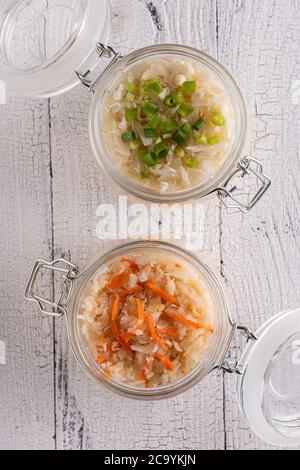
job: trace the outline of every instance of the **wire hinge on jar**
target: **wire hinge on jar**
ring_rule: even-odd
[[[240,363],[239,360],[234,360],[230,358],[227,358],[228,353],[233,341],[234,337],[237,332],[241,332],[242,336],[246,337],[246,341],[256,341],[257,338],[247,327],[234,324],[228,344],[220,368],[229,373],[235,373],[239,375],[243,374],[243,364]]]
[[[95,80],[90,79],[91,70],[87,70],[87,71],[83,73],[76,71],[75,72],[77,76],[83,85],[87,87],[89,92],[94,93],[96,86],[101,79],[103,75],[107,72],[118,59],[122,58],[121,54],[117,52],[111,47],[98,42],[96,45],[96,51],[98,56],[98,60],[95,65],[97,65],[99,61],[103,58],[111,59],[110,63],[107,66]]]
[[[78,267],[72,263],[62,258],[52,262],[48,262],[42,259],[37,261],[34,266],[25,290],[25,298],[30,301],[37,303],[39,309],[42,314],[55,317],[59,317],[67,313],[65,306],[72,293],[73,281],[81,276],[82,273],[78,273]],[[34,292],[34,284],[38,274],[42,270],[49,270],[53,272],[58,272],[63,273],[63,289],[57,302],[45,298]],[[48,310],[47,306],[52,308]]]
[[[222,187],[220,187],[217,189],[219,197],[224,205],[228,208],[237,208],[244,213],[249,212],[252,208],[261,198],[270,186],[271,182],[270,178],[266,176],[263,172],[262,164],[257,160],[253,158],[248,156],[244,156],[239,162],[237,167],[231,174]],[[247,174],[249,175],[251,173],[260,181],[261,185],[259,189],[249,203],[244,203],[237,198],[233,194],[236,188],[234,187],[229,190],[228,186],[233,177],[239,174],[243,177]]]

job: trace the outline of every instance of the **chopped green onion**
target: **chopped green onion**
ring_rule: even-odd
[[[140,144],[140,141],[137,139],[132,141],[129,144],[129,148],[132,150],[137,150],[135,149],[139,148]]]
[[[200,135],[202,136],[198,136],[196,139],[196,144],[201,145],[207,145],[208,141],[207,137],[204,135]]]
[[[158,81],[150,80],[145,82],[145,86],[149,89],[148,90],[158,95],[162,93],[164,89]]]
[[[125,111],[125,117],[128,122],[136,120],[138,115],[138,111],[137,108],[130,108]]]
[[[181,92],[171,92],[165,99],[164,104],[169,107],[174,107],[183,102],[183,96]]]
[[[187,103],[182,103],[179,107],[177,111],[181,116],[186,117],[190,115],[193,111],[193,106]]]
[[[136,85],[132,82],[130,83],[128,83],[127,86],[127,91],[131,93],[135,93],[136,91]]]
[[[176,148],[175,152],[176,156],[180,158],[184,158],[185,154],[185,152],[183,148],[179,146],[179,147]]]
[[[144,97],[148,97],[149,91],[147,87],[143,86],[140,89],[140,95]]]
[[[154,146],[154,150],[156,154],[159,159],[163,159],[166,158],[169,152],[169,148],[162,142],[160,143],[159,143]]]
[[[177,128],[178,124],[176,120],[169,119],[163,122],[162,123],[163,128],[165,132],[169,133],[170,131],[171,133],[174,132]]]
[[[200,131],[203,127],[205,124],[205,123],[204,119],[200,118],[192,125],[192,126],[194,130]]]
[[[151,128],[156,129],[159,125],[161,121],[161,119],[157,116],[156,115],[152,117],[149,123]]]
[[[158,137],[155,143],[155,145],[161,143],[162,142],[162,138],[160,137]]]
[[[173,97],[171,96],[173,95],[168,95],[165,99],[164,104],[169,107],[175,106],[177,104],[174,101]]]
[[[198,162],[197,158],[193,157],[190,157],[185,160],[185,166],[188,168],[194,168],[198,166]]]
[[[158,107],[154,104],[148,101],[143,101],[142,104],[143,113],[144,113],[146,117],[150,117],[150,118],[154,116],[158,111]]]
[[[211,115],[211,122],[216,126],[224,126],[225,124],[225,118],[223,114],[217,112],[213,112]]]
[[[141,179],[148,179],[149,177],[149,172],[146,170],[144,170],[140,172],[140,175]]]
[[[217,135],[213,135],[213,136],[207,138],[207,143],[210,145],[215,145],[219,143],[219,137]]]
[[[157,161],[157,157],[155,153],[153,152],[145,151],[147,152],[142,153],[140,157],[143,162],[147,167],[151,167],[155,166],[158,162]]]
[[[151,138],[155,138],[157,137],[157,133],[155,129],[153,128],[146,128],[145,127],[144,132],[145,137],[151,139]]]
[[[185,144],[186,143],[188,139],[188,135],[181,129],[178,129],[176,133],[174,134],[173,138],[175,141],[177,143],[181,145]]]
[[[175,102],[177,105],[183,103],[184,99],[184,98],[181,92],[173,92],[173,98],[175,101]]]
[[[181,129],[186,133],[188,137],[191,135],[193,130],[191,125],[189,123],[185,123],[182,127]]]
[[[186,94],[190,95],[194,93],[195,93],[196,89],[196,81],[185,81],[182,85],[181,89],[184,94]]]
[[[121,138],[124,143],[128,143],[133,141],[136,140],[136,136],[135,132],[131,131],[132,132],[126,132],[122,133]]]

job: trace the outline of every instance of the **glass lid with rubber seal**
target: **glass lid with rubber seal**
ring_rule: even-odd
[[[3,0],[0,6],[0,79],[6,84],[6,88],[18,94],[44,98],[62,93],[74,87],[80,81],[74,72],[82,67],[86,69],[94,67],[97,61],[96,46],[97,42],[107,40],[110,26],[110,8],[108,0]]]
[[[252,430],[265,441],[277,446],[295,446],[300,445],[300,308],[278,314],[265,323],[256,333],[257,339],[248,344],[241,358],[239,366],[239,376],[237,387],[240,407]]]

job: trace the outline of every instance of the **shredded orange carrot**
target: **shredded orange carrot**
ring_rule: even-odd
[[[110,371],[107,369],[102,369],[107,378],[110,380],[112,379],[112,375]]]
[[[144,383],[146,380],[146,374],[143,368],[139,376],[139,380],[143,381]]]
[[[112,308],[111,319],[112,317],[112,322],[115,322],[117,317],[119,313],[120,305],[120,296],[117,294],[115,297]]]
[[[177,337],[179,336],[179,334],[176,330],[170,329],[159,329],[159,333],[163,335]]]
[[[100,346],[103,346],[105,342],[105,335],[102,333],[99,337]]]
[[[117,337],[117,339],[118,341],[123,348],[124,349],[128,351],[128,352],[132,352],[130,345],[124,340],[121,334]]]
[[[123,333],[122,332],[121,336],[125,342],[125,343],[129,343],[130,341],[135,335],[131,333],[127,332]]]
[[[200,329],[204,329],[204,326],[201,324],[188,319],[182,316],[175,313],[171,313],[167,311],[166,310],[166,314],[171,318],[187,326],[190,326],[194,328]]]
[[[160,344],[163,349],[168,349],[168,348],[161,337],[158,334],[156,330],[152,315],[150,314],[149,313],[146,317],[148,326],[150,333],[151,336],[154,341]]]
[[[116,323],[116,319],[119,313],[120,307],[120,296],[116,295],[113,305],[112,309],[111,318],[111,322],[112,332],[115,337],[122,347],[128,351],[132,351],[129,345],[124,340],[121,333],[118,328]]]
[[[138,315],[138,319],[139,319],[137,324],[135,328],[138,329],[139,329],[143,326],[145,317],[144,308],[142,301],[138,298],[136,298],[136,302]]]
[[[122,262],[129,263],[130,267],[131,267],[132,271],[137,272],[135,271],[139,271],[140,267],[136,262],[130,259],[126,258],[122,258],[121,261]]]
[[[97,362],[100,366],[101,365],[106,362],[106,359],[103,357],[98,357]]]
[[[123,299],[125,297],[133,295],[142,291],[143,289],[143,287],[139,285],[133,288],[128,290],[124,290],[120,292],[120,298]]]
[[[124,272],[119,274],[114,277],[108,285],[108,288],[112,290],[114,290],[121,287],[127,280],[130,274],[130,271],[126,271]]]
[[[170,371],[173,371],[175,368],[174,364],[173,364],[167,356],[162,355],[158,354],[154,354],[154,357],[160,360],[166,369]]]
[[[172,303],[176,303],[176,298],[172,295],[168,293],[159,287],[155,279],[151,278],[147,283],[147,286],[155,293],[161,297],[161,298],[167,302]]]

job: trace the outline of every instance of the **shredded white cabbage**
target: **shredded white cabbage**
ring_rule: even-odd
[[[166,58],[146,60],[132,67],[124,73],[121,80],[108,94],[104,104],[101,132],[103,141],[108,154],[119,171],[142,186],[163,193],[177,192],[205,184],[207,180],[215,175],[225,160],[232,146],[235,124],[232,103],[228,92],[213,74],[202,64],[166,57]],[[153,167],[147,167],[141,157],[141,153],[149,150],[154,151],[155,139],[145,137],[144,129],[150,126],[150,119],[144,116],[142,112],[142,103],[145,98],[140,92],[145,80],[154,80],[160,83],[164,90],[159,95],[151,94],[146,97],[152,103],[156,105],[159,109],[157,113],[161,120],[170,119],[177,121],[177,128],[181,128],[187,122],[192,124],[201,117],[206,123],[200,131],[194,130],[184,147],[184,156],[179,157],[177,151],[178,144],[173,140],[174,132],[169,135],[158,129],[158,137],[162,137],[169,150],[168,156]],[[182,85],[187,81],[196,81],[196,91],[190,96],[185,96],[185,101],[192,105],[194,111],[188,116],[179,116],[177,107],[166,107],[163,102],[170,92],[180,92]],[[140,144],[138,148],[131,148],[129,143],[122,143],[122,134],[127,131],[133,131]],[[125,118],[125,110],[135,107],[138,111],[138,118],[132,122],[128,122]],[[215,126],[212,122],[211,117],[214,112],[220,113],[225,117],[225,123],[221,126]],[[197,138],[203,135],[208,138],[218,136],[218,142],[214,144],[197,144]],[[136,90],[132,93],[128,91],[128,85],[134,85]],[[193,166],[189,167],[189,158],[193,159]]]
[[[127,259],[119,259],[108,266],[104,273],[96,274],[90,282],[82,300],[78,316],[88,348],[99,365],[99,373],[105,373],[109,379],[134,385],[153,387],[175,381],[189,373],[199,362],[208,345],[209,340],[214,331],[214,316],[212,300],[208,290],[202,279],[182,262],[160,253],[151,255],[147,254],[131,256]]]

